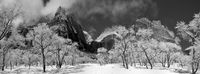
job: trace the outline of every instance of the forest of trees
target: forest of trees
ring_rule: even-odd
[[[200,57],[200,14],[195,14],[194,19],[189,22],[190,23],[184,22],[178,22],[175,27],[176,31],[171,31],[159,21],[152,21],[146,18],[141,18],[136,20],[136,23],[129,27],[122,26],[118,25],[110,28],[105,29],[105,30],[102,34],[110,32],[116,32],[123,37],[120,39],[115,38],[115,44],[113,48],[107,53],[100,53],[104,52],[104,48],[100,48],[98,54],[96,55],[97,59],[91,59],[89,54],[82,52],[77,49],[78,44],[68,39],[59,36],[53,31],[53,27],[49,27],[46,22],[40,23],[35,24],[37,25],[32,26],[26,35],[23,35],[23,31],[22,28],[27,27],[27,23],[23,23],[17,26],[13,22],[16,18],[23,14],[18,8],[13,9],[9,8],[5,8],[0,11],[0,68],[3,72],[7,68],[13,69],[14,68],[21,65],[24,65],[30,68],[32,66],[43,66],[43,72],[47,71],[46,70],[46,66],[50,66],[55,65],[59,68],[62,68],[63,65],[73,65],[87,63],[98,63],[102,65],[104,64],[117,63],[121,63],[127,70],[131,66],[136,66],[138,63],[140,66],[144,66],[148,69],[153,69],[155,65],[159,63],[163,67],[170,68],[170,66],[177,62],[181,67],[190,67],[192,74],[194,74],[198,71],[199,67]],[[181,47],[180,43],[184,39],[192,45],[185,49]],[[188,53],[184,51],[190,51]]]

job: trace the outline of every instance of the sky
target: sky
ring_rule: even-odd
[[[76,11],[81,14],[80,18],[87,19],[91,19],[93,20],[89,21],[91,23],[85,23],[87,24],[96,24],[96,25],[92,25],[95,27],[108,26],[107,24],[130,24],[134,23],[131,21],[134,20],[138,18],[151,16],[152,17],[156,18],[156,20],[161,20],[162,24],[168,27],[169,29],[174,30],[174,27],[178,21],[184,21],[187,23],[191,20],[193,19],[194,14],[196,14],[200,12],[200,0],[33,0],[35,1],[29,0],[19,0],[23,6],[25,11],[29,14],[33,14],[28,16],[32,17],[30,18],[35,18],[35,16],[42,16],[38,14],[44,14],[46,15],[52,12],[56,13],[55,12],[59,6],[63,6],[66,8],[71,8],[73,9],[77,7],[72,6],[73,4],[77,2],[82,3]],[[16,0],[0,0],[0,5],[13,5],[8,3],[12,2]],[[80,23],[84,25],[82,26],[88,26],[83,23]],[[99,15],[104,16],[100,18],[99,19]],[[43,7],[42,5],[42,1],[44,5]],[[107,4],[105,3],[109,3],[112,5]],[[101,24],[106,24],[105,26]],[[101,23],[97,24],[95,23]],[[41,12],[43,13],[38,13]],[[107,22],[104,21],[106,20]],[[104,23],[101,22],[106,22]]]
[[[169,29],[174,31],[175,33],[176,31],[174,27],[175,27],[177,22],[182,21],[183,21],[187,23],[193,19],[194,14],[200,13],[200,0],[153,0],[157,3],[158,9],[158,19],[161,20],[162,24],[168,27]],[[190,43],[186,42],[188,41],[181,40],[183,41],[179,44],[181,44],[183,49],[188,47],[189,45],[190,47]]]
[[[166,26],[171,30],[175,32],[176,32],[175,27],[177,22],[182,21],[186,22],[187,23],[193,19],[194,14],[196,14],[200,12],[200,0],[151,0],[142,0],[137,1],[135,0],[136,6],[132,6],[136,8],[135,9],[130,11],[125,12],[125,14],[129,14],[131,15],[123,16],[122,19],[128,20],[126,19],[131,19],[138,18],[137,16],[133,16],[129,13],[134,13],[134,15],[138,15],[145,14],[146,11],[148,14],[146,15],[142,15],[142,17],[143,17],[147,16],[156,14],[155,15],[157,16],[152,19],[156,20],[160,20],[162,24]],[[83,4],[81,7],[84,7],[85,4],[84,3],[87,3],[86,5],[91,5],[92,6],[87,6],[89,7],[88,9],[85,5],[86,8],[82,10],[78,11],[79,12],[83,14],[87,14],[89,12],[93,12],[93,14],[87,15],[90,17],[83,18],[88,20],[92,16],[99,20],[97,21],[95,20],[89,21],[89,23],[87,21],[86,24],[93,24],[91,25],[94,27],[94,33],[97,34],[98,32],[101,33],[100,29],[101,30],[105,29],[107,25],[105,25],[106,24],[110,23],[109,19],[113,19],[111,18],[104,18],[109,21],[98,21],[100,20],[103,20],[98,18],[99,16],[96,17],[95,15],[100,13],[94,12],[94,10],[90,7],[94,7],[100,8],[101,11],[105,11],[103,10],[105,9],[98,6],[99,3],[98,0],[81,0],[84,1],[89,1],[87,2],[83,2]],[[138,1],[149,1],[150,6],[152,6],[150,13],[149,14],[148,11],[149,10],[141,9],[140,7],[148,5],[148,3],[146,4],[140,4],[140,2]],[[181,44],[183,49],[188,47],[191,44],[186,41],[182,40]],[[87,26],[89,25],[84,25],[84,24],[86,20],[83,20],[83,24],[82,22],[81,26],[82,24],[83,28]],[[123,6],[121,2],[117,2],[115,3],[119,3],[118,5],[119,7]],[[112,5],[107,5],[105,4],[106,7],[111,7],[112,9]],[[127,9],[119,11],[119,12],[128,10],[133,9],[131,8],[129,9]],[[140,12],[138,13],[137,13],[137,10],[144,10],[145,12],[138,11]],[[127,22],[123,20],[116,23],[123,22]],[[103,12],[102,15],[106,15],[107,16],[108,13],[104,14]],[[114,2],[116,1],[113,0],[109,0]],[[129,0],[126,1],[130,1],[129,3],[131,3],[132,2]],[[112,10],[108,8],[104,8],[106,9]],[[115,18],[120,20],[122,20],[119,18]],[[108,14],[108,17],[112,17],[113,16],[109,16]],[[137,8],[137,3],[139,4]],[[92,30],[90,29],[92,33],[93,31],[93,30]],[[90,34],[91,35],[90,31],[88,31]],[[97,1],[96,3],[95,5],[95,1]],[[92,3],[93,4],[87,4],[90,3]],[[81,16],[79,17],[83,17],[85,16]],[[95,36],[94,34],[93,38]],[[144,7],[147,8],[149,7]],[[117,0],[119,1],[121,0]],[[126,4],[128,4],[127,2]],[[97,8],[93,8],[95,9]],[[136,13],[135,11],[136,9]],[[103,23],[101,22],[105,22]],[[89,2],[90,1],[92,2]],[[98,28],[95,28],[96,27]],[[96,30],[98,31],[95,31]]]
[[[33,0],[35,1],[29,0],[19,0],[23,7],[23,9],[27,14],[27,18],[24,19],[37,19],[39,16],[46,15],[53,13],[55,13],[58,7],[61,6],[65,7],[65,8],[69,9],[71,8],[73,12],[77,13],[78,16],[80,21],[83,28],[87,28],[90,29],[85,31],[87,31],[91,34],[92,33],[99,34],[106,28],[110,27],[114,25],[120,25],[129,26],[135,23],[133,21],[142,17],[146,17],[150,19],[159,20],[160,20],[162,24],[166,26],[171,30],[175,31],[174,27],[175,27],[177,22],[181,21],[185,21],[187,23],[193,19],[194,14],[196,14],[200,12],[200,0]],[[13,5],[8,3],[10,3],[15,1],[17,0],[0,0],[0,5]]]
[[[32,14],[31,18],[37,18],[34,16],[41,16],[40,14],[43,14],[47,15],[53,12],[55,13],[57,9],[59,6],[63,6],[66,8],[72,8],[77,14],[81,14],[78,16],[81,20],[81,25],[85,28],[89,28],[88,32],[90,31],[94,33],[99,32],[98,34],[100,34],[105,28],[110,27],[117,24],[120,25],[130,25],[134,24],[134,20],[135,20],[142,17],[146,17],[151,19],[151,17],[155,20],[161,20],[162,24],[166,26],[171,30],[175,31],[174,27],[175,27],[177,22],[181,21],[185,21],[187,23],[193,19],[194,14],[196,14],[200,12],[200,0],[33,0],[35,1],[29,0],[20,0],[27,12],[27,14]],[[4,1],[4,3],[4,4],[9,5],[9,4],[5,2],[11,2],[16,0],[0,0],[0,1]],[[73,5],[77,3],[79,3],[79,5]],[[42,7],[42,1],[44,5]],[[39,14],[40,13],[37,12],[43,12]]]
[[[175,32],[176,32],[174,28],[175,27],[177,22],[182,21],[186,22],[187,23],[193,19],[194,14],[196,14],[200,12],[200,0],[17,0],[0,0],[0,6],[7,6],[14,5],[10,3],[20,2],[18,3],[22,4],[22,6],[23,10],[27,16],[21,19],[30,20],[35,20],[39,18],[41,16],[46,16],[50,14],[54,14],[59,6],[63,6],[65,8],[70,9],[77,14],[81,23],[80,23],[83,29],[87,31],[92,37],[96,37],[100,35],[99,34],[103,32],[104,30],[105,29],[114,25],[120,25],[129,26],[134,24],[134,20],[139,19],[137,18],[145,17],[156,20],[160,20],[162,24],[166,26],[171,30]]]
[[[200,12],[200,0],[153,0],[157,3],[158,9],[158,19],[161,20],[162,24],[166,25],[167,26],[172,30],[174,29],[174,27],[178,21],[185,21],[187,23],[193,19],[194,14],[196,14]]]
[[[183,21],[187,23],[193,19],[194,14],[196,14],[200,12],[200,0],[142,0],[136,1],[138,0],[132,0],[134,1],[136,6],[133,6],[133,8],[121,10],[124,14],[129,14],[121,17],[113,17],[118,20],[118,22],[114,22],[114,24],[116,23],[122,25],[127,24],[132,25],[133,23],[134,22],[130,22],[129,19],[133,20],[138,19],[142,17],[146,17],[150,19],[151,19],[152,15],[154,20],[160,20],[162,24],[166,26],[171,30],[172,30],[175,32],[174,26],[175,27],[177,22]],[[82,10],[78,11],[78,12],[85,14],[86,14],[93,11],[93,14],[88,15],[88,17],[84,18],[83,23],[80,23],[84,26],[82,27],[85,27],[84,23],[86,24],[92,24],[93,27],[98,31],[102,29],[101,27],[105,28],[107,28],[103,26],[111,26],[105,24],[113,24],[111,20],[110,22],[109,19],[113,20],[112,17],[114,16],[109,16],[109,10],[106,14],[102,13],[102,14],[111,18],[104,18],[108,21],[106,21],[100,18],[97,18],[100,16],[95,16],[95,15],[100,13],[94,12],[92,8],[87,8],[89,9],[85,9],[85,13],[84,13],[84,9],[82,12]],[[118,8],[121,7],[123,8],[123,2],[120,3],[120,0],[115,0],[117,1],[111,0],[109,0],[118,3]],[[91,15],[93,19],[94,18],[95,18],[99,21],[93,20],[89,21],[89,23],[87,22],[85,23],[85,19],[90,19]],[[95,4],[88,7],[97,7],[98,9],[98,2],[96,4],[92,2],[91,3]],[[142,4],[140,1],[146,1],[147,3]],[[124,0],[124,2],[126,1],[130,1],[129,3],[133,2],[130,0]],[[140,15],[138,16],[132,16],[132,14],[130,13],[132,13],[135,15]],[[143,8],[139,8],[145,6],[147,5],[148,6]],[[84,2],[89,4],[91,2]],[[89,0],[82,0],[85,1],[91,1]],[[108,7],[110,6],[108,5],[104,5]],[[99,1],[98,0],[94,0],[94,2],[96,1]],[[111,10],[108,8],[104,8],[107,9]],[[123,11],[127,11],[128,12],[123,12]],[[84,7],[84,3],[82,6]],[[81,16],[79,17],[83,17],[85,16]],[[128,3],[124,3],[127,4],[128,6]],[[150,8],[148,8],[149,5]],[[137,6],[138,3],[138,8]],[[111,11],[112,12],[115,10]],[[121,23],[124,22],[126,23]],[[132,4],[134,5],[134,3]],[[104,10],[100,10],[102,11]],[[102,0],[99,0],[100,1]],[[135,10],[134,8],[135,7]],[[134,10],[131,10],[132,9]],[[149,10],[151,11],[148,11]],[[119,12],[120,14],[120,11]],[[137,13],[138,12],[140,13]],[[104,21],[101,21],[102,20]],[[105,23],[102,23],[103,22]],[[102,25],[103,24],[105,25]]]

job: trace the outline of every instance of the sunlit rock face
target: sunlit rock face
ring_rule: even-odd
[[[150,20],[146,18],[142,18],[140,19],[139,19],[136,21],[135,28],[136,31],[141,28],[147,29],[151,29],[152,31],[152,38],[157,39],[159,41],[165,41],[174,42],[175,43],[176,42],[176,38],[173,32],[171,31],[166,27],[162,25],[160,21],[150,21]]]

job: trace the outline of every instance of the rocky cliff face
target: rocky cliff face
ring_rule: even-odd
[[[151,21],[145,18],[140,18],[142,19],[138,19],[136,22],[135,26],[136,30],[135,28],[136,32],[139,28],[145,28],[145,29],[149,28],[153,30],[153,36],[152,34],[153,38],[154,38],[160,41],[166,41],[175,42],[175,37],[174,33],[167,28],[162,25],[160,21]]]
[[[77,22],[74,18],[73,14],[67,14],[65,9],[61,7],[59,7],[54,17],[54,18],[49,21],[48,21],[47,25],[56,33],[60,36],[64,38],[68,38],[72,40],[73,42],[77,42],[78,44],[78,49],[81,51],[88,53],[92,53],[97,54],[98,48],[103,47],[104,47],[109,50],[112,48],[113,44],[114,44],[113,39],[108,38],[110,39],[103,40],[108,36],[106,36],[100,41],[95,41],[87,42],[85,37],[88,37],[84,35],[87,35],[82,32],[84,32],[80,24],[78,23]],[[25,37],[29,30],[34,27],[29,28],[31,27],[29,27],[25,28],[24,27],[20,28],[20,29],[19,33]],[[30,42],[32,41],[27,41]]]
[[[99,42],[94,42],[94,41],[90,44],[87,43],[85,36],[83,32],[83,30],[80,24],[75,21],[72,14],[66,14],[66,12],[64,8],[59,7],[56,13],[54,18],[48,23],[49,27],[53,29],[54,31],[55,32],[60,36],[62,37],[71,39],[73,42],[77,42],[79,44],[78,49],[84,52],[95,53],[97,53],[97,49],[100,47],[101,43]]]

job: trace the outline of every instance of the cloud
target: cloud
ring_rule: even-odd
[[[83,27],[91,27],[97,30],[96,34],[101,33],[105,28],[110,27],[114,25],[122,25],[129,26],[133,24],[134,24],[135,20],[138,18],[144,17],[153,18],[157,17],[158,12],[157,8],[157,4],[151,0],[79,0],[71,7],[70,11],[76,15]],[[87,31],[89,31],[88,29]]]
[[[13,25],[15,29],[16,28],[23,22],[23,18],[21,17],[16,18],[18,19],[13,20],[13,22],[11,22],[15,25]]]
[[[15,2],[17,1],[14,0],[0,0],[0,7],[5,6],[11,5]]]
[[[157,8],[157,4],[151,0],[0,0],[0,6],[11,6],[15,3],[19,3],[20,6],[21,4],[24,14],[24,18],[22,19],[29,20],[39,20],[40,17],[50,15],[54,16],[54,14],[59,6],[61,6],[67,9],[68,9],[69,12],[67,13],[71,13],[75,14],[76,17],[84,29],[85,27],[86,29],[86,31],[95,33],[94,36],[96,36],[100,34],[105,28],[110,27],[114,25],[123,25],[128,26],[134,24],[134,23],[137,18],[144,17],[152,18],[157,17],[158,12]]]
[[[21,7],[23,14],[23,18],[25,21],[26,22],[30,22],[30,21],[32,22],[33,20],[37,22],[38,21],[40,20],[38,19],[44,16],[51,15],[53,16],[59,6],[60,6],[67,8],[65,9],[70,8],[70,6],[77,0],[48,0],[49,1],[45,3],[43,2],[47,0],[1,0],[0,1],[0,10],[2,6],[3,7],[16,7],[13,5],[16,5],[20,7]]]
[[[25,21],[36,19],[39,17],[40,17],[42,8],[43,8],[43,5],[41,0],[0,0],[0,9],[1,7],[6,8],[21,8],[20,12],[24,13],[23,14],[23,18],[27,20]]]
[[[30,20],[35,19],[36,19],[41,16],[41,11],[43,8],[43,2],[40,0],[20,0],[19,2],[21,3],[23,11],[24,11],[25,18]]]
[[[58,7],[61,6],[67,9],[71,7],[73,4],[74,2],[75,4],[76,0],[50,0],[50,3],[49,1],[43,9],[42,12],[43,15],[54,14],[56,13],[54,12],[56,12]]]

